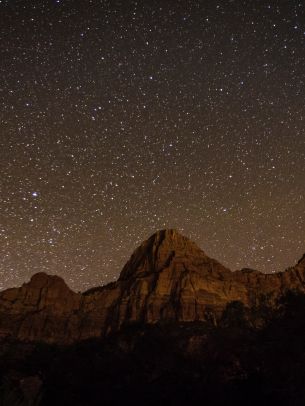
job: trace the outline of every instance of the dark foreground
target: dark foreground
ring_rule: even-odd
[[[278,310],[260,309],[261,314],[249,315],[240,302],[232,303],[227,309],[219,326],[215,327],[206,323],[162,324],[151,326],[134,325],[126,327],[123,331],[102,341],[94,340],[63,348],[47,345],[4,341],[1,345],[0,356],[0,406],[31,405],[138,405],[156,405],[160,404],[177,405],[203,404],[208,405],[255,405],[260,404],[305,405],[305,295],[288,294]],[[258,319],[264,320],[265,325],[258,328]]]

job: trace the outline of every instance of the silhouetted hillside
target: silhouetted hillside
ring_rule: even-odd
[[[254,328],[249,321],[249,315],[242,304],[237,302],[228,306],[223,318],[217,327],[207,322],[175,323],[160,323],[153,325],[132,324],[102,340],[95,339],[78,343],[67,347],[60,347],[43,344],[8,342],[1,349],[1,405],[26,405],[26,397],[36,398],[39,405],[56,405],[145,404],[152,405],[164,403],[171,405],[187,405],[193,402],[212,405],[243,404],[255,405],[259,403],[268,404],[303,405],[305,401],[305,296],[290,292],[281,301],[277,310],[269,314],[270,319],[263,328]]]

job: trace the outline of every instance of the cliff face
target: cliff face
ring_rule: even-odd
[[[61,341],[63,336],[68,342],[73,335],[73,331],[78,321],[78,312],[80,307],[81,295],[77,294],[70,290],[61,277],[38,273],[33,276],[30,281],[19,288],[8,289],[0,294],[0,336],[11,336],[17,338],[31,340],[41,339],[51,342]]]
[[[23,340],[38,340],[65,344],[93,337],[98,337],[120,328],[123,324],[133,322],[155,323],[161,320],[180,321],[210,320],[216,324],[228,302],[239,300],[249,307],[255,306],[265,299],[271,305],[288,290],[297,290],[305,293],[305,255],[296,266],[282,273],[268,275],[247,269],[233,272],[209,257],[194,243],[174,230],[162,230],[153,235],[138,248],[124,267],[117,282],[79,294],[70,290],[61,278],[40,273],[33,276],[30,282],[19,288],[8,289],[0,294],[0,336],[5,337],[10,336]]]

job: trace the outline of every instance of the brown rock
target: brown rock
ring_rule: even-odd
[[[37,273],[31,278],[30,282],[25,284],[20,288],[9,289],[1,293],[0,298],[0,336],[8,336],[26,340],[42,340],[50,342],[56,342],[61,341],[64,336],[68,342],[73,334],[74,325],[78,320],[78,312],[81,300],[81,295],[71,291],[61,277]]]
[[[228,302],[240,300],[248,307],[259,305],[263,299],[273,306],[278,297],[291,289],[305,292],[305,255],[296,266],[282,273],[274,274],[265,274],[248,269],[232,272],[216,261],[210,258],[194,243],[174,230],[162,230],[153,235],[138,248],[124,267],[118,281],[103,287],[95,288],[81,294],[77,294],[70,290],[61,278],[40,273],[33,276],[30,282],[20,288],[8,289],[0,294],[0,336],[11,336],[23,340],[38,340],[65,344],[93,337],[99,337],[111,331],[119,329],[124,324],[134,322],[155,323],[161,320],[182,321],[210,320],[216,324]]]

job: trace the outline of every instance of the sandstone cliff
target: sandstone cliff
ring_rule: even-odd
[[[134,322],[155,323],[161,320],[184,321],[209,320],[216,323],[228,303],[239,300],[249,307],[257,306],[263,300],[273,305],[278,298],[288,290],[297,290],[305,293],[305,256],[293,267],[282,273],[274,274],[265,274],[248,269],[232,272],[215,260],[210,258],[194,243],[174,230],[162,230],[153,235],[138,248],[124,267],[117,282],[101,287],[95,288],[81,294],[71,291],[61,278],[41,273],[34,275],[30,281],[19,288],[8,289],[0,294],[0,336],[5,337],[9,336],[23,340],[37,340],[65,344],[93,337],[98,337],[120,328],[124,324]]]

